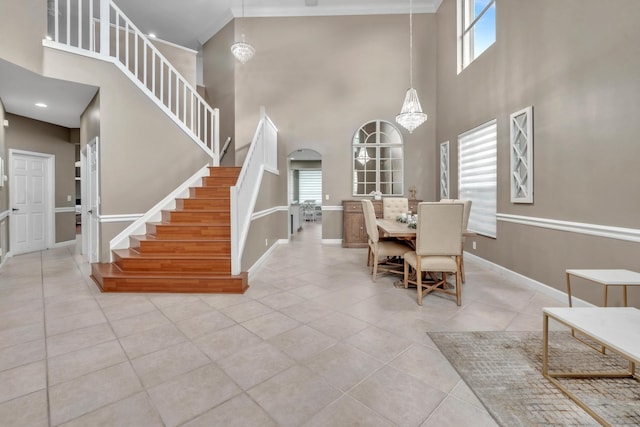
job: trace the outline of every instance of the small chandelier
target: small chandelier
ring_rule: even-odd
[[[368,154],[367,150],[364,148],[360,148],[359,153],[356,159],[360,164],[364,166],[371,158]]]
[[[418,97],[417,92],[413,87],[412,81],[413,75],[413,67],[412,52],[413,48],[412,41],[412,30],[413,26],[412,21],[412,0],[410,0],[410,11],[409,15],[410,21],[410,88],[408,89],[402,106],[401,113],[396,116],[396,122],[405,128],[411,133],[419,126],[427,120],[427,114],[423,113]]]
[[[250,60],[254,56],[255,52],[255,48],[249,44],[245,40],[245,35],[241,33],[241,41],[233,44],[230,48],[232,53],[237,60],[244,64]],[[242,16],[244,19],[244,0],[242,0]]]

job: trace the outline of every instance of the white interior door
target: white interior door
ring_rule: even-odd
[[[10,182],[11,215],[10,222],[11,250],[14,255],[42,250],[46,249],[49,245],[53,224],[50,219],[52,211],[51,207],[53,187],[50,176],[53,156],[36,153],[21,152],[10,150]]]
[[[87,250],[85,251],[89,262],[98,262],[99,256],[99,172],[98,149],[98,137],[87,144],[86,153],[86,160],[84,164],[87,168],[83,178],[83,185],[86,191],[82,201],[83,211],[83,224],[87,224],[86,230],[87,236]]]

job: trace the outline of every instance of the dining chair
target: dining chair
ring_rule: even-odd
[[[409,207],[407,198],[397,197],[384,197],[383,200],[383,219],[395,219],[399,216],[408,212]]]
[[[416,250],[404,254],[404,284],[405,288],[411,283],[415,283],[417,287],[417,301],[420,306],[424,296],[435,291],[455,296],[457,305],[461,306],[461,274],[462,232],[464,204],[460,203],[423,202],[418,204],[418,219],[416,233]],[[450,272],[455,274],[455,292],[447,288],[447,276]],[[416,271],[415,281],[409,281],[409,273],[410,267]],[[422,282],[423,273],[428,273],[434,282]],[[442,274],[439,278],[437,274]]]
[[[411,247],[399,241],[391,240],[380,240],[379,232],[377,227],[375,211],[373,204],[370,200],[364,199],[362,203],[366,229],[368,237],[368,246],[367,267],[372,266],[372,281],[375,282],[379,270],[385,272],[397,274],[403,274],[403,264],[389,260],[392,257],[402,257],[407,252],[411,250]]]
[[[441,202],[448,203],[460,203],[460,202],[464,204],[463,220],[462,237],[462,244],[461,267],[461,277],[462,283],[465,283],[464,260],[464,245],[466,241],[466,237],[465,234],[469,234],[468,227],[472,202],[471,200],[451,199],[441,199]]]
[[[316,216],[316,207],[315,200],[305,200],[303,203],[302,207],[303,211],[303,217],[305,221],[311,221],[315,222]]]

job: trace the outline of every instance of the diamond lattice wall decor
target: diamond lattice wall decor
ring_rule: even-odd
[[[450,185],[449,176],[449,141],[440,144],[440,199],[449,199],[449,192]]]
[[[533,125],[532,106],[528,107],[510,115],[510,144],[511,174],[511,203],[533,203],[533,186],[534,182],[533,167]]]

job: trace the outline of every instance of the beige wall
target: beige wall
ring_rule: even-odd
[[[70,141],[70,129],[11,114],[6,114],[6,118],[9,122],[9,126],[6,130],[6,137],[7,149],[15,149],[40,153],[51,154],[55,156],[55,208],[75,208],[75,147]],[[55,215],[55,242],[57,243],[75,240],[75,214],[71,212],[62,212]],[[71,195],[71,201],[66,200]]]
[[[82,148],[93,139],[100,136],[100,92],[98,91],[92,100],[91,100],[82,114],[80,120],[81,125],[80,130],[80,143]]]
[[[498,120],[498,213],[639,229],[640,198],[635,197],[640,171],[636,165],[640,152],[637,136],[640,132],[640,108],[639,49],[633,40],[640,40],[640,30],[635,19],[640,15],[640,1],[619,0],[604,7],[598,0],[539,0],[535,2],[518,0],[497,3],[497,42],[458,76],[456,72],[456,0],[445,0],[438,11],[437,103],[437,143],[449,140],[451,144],[452,195],[457,194],[457,135],[471,128],[494,118]],[[498,222],[497,239],[477,237],[478,250],[474,253],[495,263],[561,290],[566,290],[564,270],[568,268],[626,268],[638,270],[640,244],[508,223]],[[533,204],[514,204],[510,203],[509,158],[509,114],[530,105],[534,106],[535,190]],[[581,296],[593,303],[601,303],[601,289],[583,287]],[[631,295],[635,305],[640,307],[640,294]]]
[[[256,219],[251,222],[242,258],[241,265],[242,271],[246,271],[273,245],[281,239],[287,239],[288,235],[288,228],[289,215],[287,210],[286,193],[286,180],[285,183],[285,188],[282,188],[282,180],[276,175],[265,172],[263,177],[255,207],[254,212],[260,212],[275,207],[280,207],[285,210],[278,210],[260,218]],[[283,158],[279,158],[279,164],[282,165]],[[283,172],[281,169],[281,176]]]
[[[156,39],[149,39],[152,43],[160,52],[182,76],[193,88],[197,88],[196,75],[196,58],[197,52],[189,49]]]
[[[234,41],[234,31],[235,21],[232,21],[217,33],[215,37],[211,39],[203,45],[203,82],[205,86],[209,104],[220,111],[220,139],[221,149],[228,137],[232,137],[232,142],[226,154],[221,161],[223,166],[235,166],[235,129],[234,125],[235,119],[235,83],[234,72],[236,65],[239,66],[230,51],[230,47]]]
[[[323,170],[332,172],[323,174],[323,191],[331,197],[322,203],[329,206],[341,206],[342,199],[351,199],[351,142],[354,132],[367,121],[381,118],[394,123],[409,85],[408,16],[404,15],[380,16],[308,17],[286,18],[251,18],[235,20],[256,50],[256,56],[246,64],[235,66],[235,108],[236,164],[247,154],[243,147],[251,141],[262,105],[279,129],[279,142],[285,153],[304,148],[316,150],[322,155]],[[418,91],[423,108],[430,116],[429,121],[411,134],[402,131],[405,144],[405,188],[415,185],[418,190],[418,197],[425,200],[435,200],[435,130],[436,20],[433,14],[414,15],[414,86]],[[338,239],[342,238],[342,227],[338,226],[323,227],[323,239]],[[214,60],[211,52],[205,49],[205,67]],[[223,52],[228,57],[228,39]],[[279,178],[286,181],[287,175],[282,173]]]
[[[47,2],[39,0],[0,0],[0,57],[15,64],[35,72],[40,72],[42,68],[42,40],[47,36],[47,20],[42,18],[47,16]]]
[[[210,158],[171,120],[119,70],[112,64],[52,49],[44,48],[45,76],[71,80],[100,87],[100,94],[85,113],[81,131],[81,138],[89,138],[99,132],[100,140],[99,152],[100,158],[101,215],[112,215],[143,214],[206,164],[210,163]],[[109,241],[129,223],[120,223],[108,226],[104,222],[101,226],[101,261],[109,260]]]

